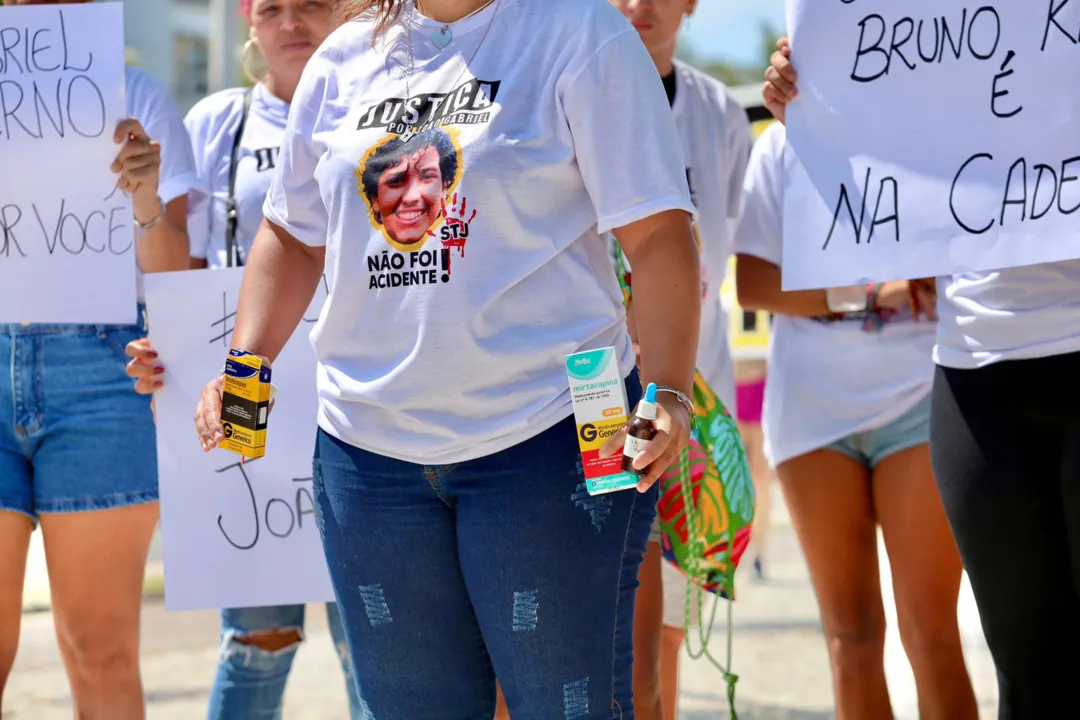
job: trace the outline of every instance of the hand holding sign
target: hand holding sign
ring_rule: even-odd
[[[119,189],[132,195],[136,219],[147,224],[164,210],[158,193],[161,157],[161,148],[159,143],[152,140],[137,119],[129,118],[118,123],[114,133],[114,142],[124,144],[111,167],[112,172],[120,174],[116,185]]]
[[[784,123],[786,106],[799,95],[796,87],[797,75],[790,60],[791,53],[790,40],[786,37],[782,37],[776,42],[777,50],[771,55],[770,64],[765,73],[766,81],[763,88],[764,105],[779,122]]]

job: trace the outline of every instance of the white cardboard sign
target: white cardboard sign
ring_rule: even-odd
[[[789,151],[796,161],[785,163],[783,289],[803,289],[956,274],[1080,258],[1080,136],[1075,125],[1080,107],[1078,47],[1080,4],[1077,0],[993,0],[977,5],[959,0],[788,0],[788,22],[800,94],[787,113]]]
[[[112,141],[117,123],[126,116],[126,100],[122,3],[112,2],[81,5],[3,7],[0,11],[0,283],[0,323],[74,323],[127,324],[136,322],[135,233],[130,199],[116,188],[116,175],[109,169],[121,147]]]
[[[308,335],[326,297],[324,285],[273,367],[272,378],[279,391],[269,419],[266,456],[241,464],[239,455],[219,448],[205,454],[199,445],[193,423],[194,410],[204,385],[219,373],[228,352],[243,268],[152,274],[146,276],[147,307],[153,344],[166,370],[164,387],[156,394],[157,441],[167,610],[177,610],[294,604],[334,600],[314,510],[312,483],[312,459],[317,426],[316,360]]]

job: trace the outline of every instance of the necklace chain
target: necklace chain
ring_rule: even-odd
[[[454,23],[459,23],[481,12],[489,6],[492,5],[495,0],[488,0],[475,10],[469,13],[458,20]],[[415,6],[418,12],[423,12],[420,8],[419,0],[416,0]],[[448,28],[453,23],[443,23],[443,28]]]
[[[456,86],[475,59],[489,32],[494,22],[501,0],[489,0],[483,5],[460,20],[464,20],[477,14],[494,4],[496,5],[495,12],[485,28],[484,32],[471,57],[465,63],[460,73],[451,85],[451,90]],[[414,69],[414,50],[413,35],[415,18],[412,18],[406,30],[408,34],[408,64],[405,77],[406,103],[412,96],[410,82]],[[405,133],[400,136],[402,142],[406,142],[417,134],[414,125],[419,120],[412,122],[403,121],[408,127]],[[418,6],[414,3],[414,11],[419,12]]]

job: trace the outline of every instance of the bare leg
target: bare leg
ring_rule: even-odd
[[[662,713],[662,672],[661,641],[663,614],[663,585],[661,567],[663,560],[659,543],[649,541],[639,575],[639,587],[636,593],[633,637],[634,647],[634,681],[633,685],[635,714],[640,720],[669,720]]]
[[[679,668],[682,647],[685,640],[685,631],[683,627],[676,627],[664,625],[662,630],[660,663],[661,667],[661,695],[664,720],[678,720]]]
[[[782,463],[778,471],[794,526],[807,561],[819,604],[832,667],[837,720],[889,719],[893,717],[884,670],[885,616],[880,588],[875,517],[869,472],[861,464],[842,454],[827,450],[818,450]]]
[[[109,510],[71,513],[42,514],[41,521],[51,586],[53,608],[59,644],[72,688],[76,716],[81,720],[144,720],[145,708],[138,661],[142,586],[148,548],[158,517],[158,503],[140,505]]]
[[[19,639],[22,614],[22,601],[27,555],[33,526],[29,517],[20,513],[0,510],[0,715],[3,708],[3,692],[16,655]]]
[[[766,541],[769,529],[772,504],[773,473],[764,454],[764,440],[761,424],[739,423],[738,427],[747,453],[748,462],[755,491],[755,513],[752,527],[750,557],[758,574],[762,576],[766,552]]]
[[[891,566],[900,636],[915,677],[920,717],[924,720],[978,720],[977,704],[964,659],[958,623],[957,606],[963,569],[956,545],[948,525],[932,471],[928,445],[921,445],[892,455],[880,462],[874,472],[874,500]]]
[[[505,699],[502,692],[501,687],[497,685],[497,697],[496,712],[493,720],[510,720],[510,718]]]

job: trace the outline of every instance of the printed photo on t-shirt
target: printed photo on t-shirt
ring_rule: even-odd
[[[397,250],[412,252],[423,246],[443,217],[447,198],[453,193],[462,176],[461,152],[454,128],[440,128],[414,135],[403,142],[404,135],[388,136],[370,149],[363,158],[357,171],[361,192],[366,202],[372,224],[381,230],[388,243]]]

